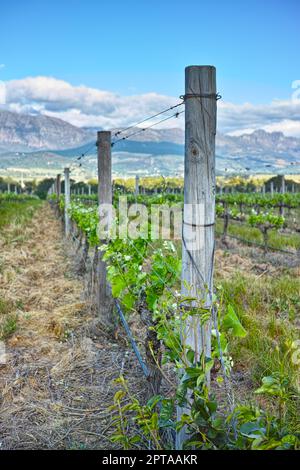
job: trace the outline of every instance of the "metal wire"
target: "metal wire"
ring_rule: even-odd
[[[140,129],[137,131],[129,134],[111,143],[112,148],[116,143],[117,143],[121,141],[127,140],[128,138],[139,134],[157,125],[170,119],[176,117],[174,118],[180,117],[178,116],[186,111],[180,111],[182,112],[178,112],[159,121],[151,125],[144,128]]]
[[[264,245],[260,243],[242,238],[234,235],[228,234],[226,234],[226,237],[238,240],[239,241],[246,244],[256,246],[260,248],[264,248]],[[267,248],[269,250],[275,252],[279,252],[294,256],[298,253],[294,252],[291,251],[278,248],[272,247],[268,245]],[[219,236],[221,236],[224,234],[216,230],[216,234]]]
[[[85,152],[81,154],[82,155],[78,157],[77,160],[80,160],[85,157],[90,150],[95,146],[97,146],[97,143],[92,143]]]
[[[131,331],[124,315],[118,301],[115,298],[115,304],[119,315],[125,330],[128,336],[135,354],[146,378],[149,377],[149,372],[147,366],[143,360],[140,352],[131,332]]]
[[[184,104],[184,101],[182,101],[182,102],[172,106],[160,112],[134,124],[126,128],[116,132],[114,135],[116,137],[121,134],[143,123],[153,119],[171,110],[175,109],[175,108]]]

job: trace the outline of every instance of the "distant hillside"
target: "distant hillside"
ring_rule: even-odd
[[[76,127],[62,120],[42,115],[27,115],[0,110],[0,150],[13,151],[25,151],[39,149],[58,149],[70,147],[75,147],[85,142],[91,138],[91,134],[85,130]]]
[[[96,129],[81,129],[61,120],[45,116],[32,116],[4,111],[0,111],[0,168],[20,168],[33,169],[41,168],[45,173],[47,169],[60,170],[62,165],[68,165],[71,158],[77,157],[92,147],[84,161],[84,168],[94,173],[96,162],[96,146],[92,144],[96,139]],[[227,172],[278,173],[300,173],[300,139],[285,136],[279,132],[269,133],[263,130],[258,130],[250,134],[246,134],[239,136],[231,136],[218,133],[216,141],[217,170],[220,175]],[[134,136],[130,139],[118,142],[113,148],[114,156],[114,172],[128,175],[137,171],[144,174],[158,173],[165,174],[177,174],[183,171],[184,137],[184,131],[178,128],[168,129],[152,129]],[[113,141],[120,137],[114,137],[115,129],[112,133]]]

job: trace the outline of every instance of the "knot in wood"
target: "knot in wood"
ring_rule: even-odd
[[[190,153],[193,161],[197,162],[200,161],[200,150],[198,145],[194,142],[193,141],[190,145]]]

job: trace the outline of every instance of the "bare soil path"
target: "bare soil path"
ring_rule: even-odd
[[[105,336],[98,325],[95,316],[83,299],[83,281],[74,275],[73,261],[62,235],[61,225],[47,204],[37,210],[29,225],[23,228],[7,227],[0,235],[0,298],[17,318],[17,328],[5,341],[7,356],[6,364],[0,366],[0,449],[110,449],[114,447],[109,439],[112,428],[112,414],[106,409],[111,405],[116,388],[113,381],[122,371],[129,381],[142,386],[143,379],[132,354],[125,345]],[[15,236],[16,229],[20,234]]]

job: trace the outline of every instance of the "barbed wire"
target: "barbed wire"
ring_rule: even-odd
[[[75,169],[77,164],[78,169],[79,168],[82,166],[82,161],[81,163],[77,163],[81,160],[88,155],[89,152],[94,146],[95,148],[97,144],[94,141],[83,153],[75,159],[69,168],[70,170],[71,171]]]
[[[181,102],[168,108],[149,117],[145,118],[145,119],[127,127],[114,133],[114,137],[116,137],[121,134],[128,131],[129,130],[136,127],[141,124],[148,121],[153,119],[163,114],[180,106],[184,104],[184,101]]]
[[[174,114],[158,121],[159,122],[154,123],[151,125],[144,128],[142,128],[119,139],[118,139],[110,144],[112,147],[119,142],[126,140],[131,137],[139,134],[146,131],[151,128],[161,123],[173,118],[178,118],[179,116],[180,115],[184,113],[186,111],[179,111],[181,112],[177,112]]]
[[[83,152],[79,157],[78,156],[76,160],[80,160],[86,156],[87,156],[88,153],[92,148],[98,146],[96,145],[98,144],[93,142],[88,148],[85,152]]]

